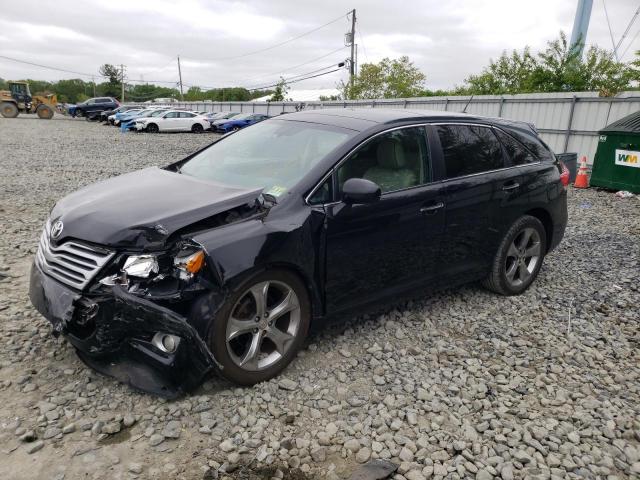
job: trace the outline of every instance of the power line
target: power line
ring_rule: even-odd
[[[262,75],[253,79],[254,81],[265,78],[269,77],[273,77],[280,74],[285,73],[300,67],[310,64],[314,62],[325,58],[331,55],[347,48],[347,46],[343,46],[338,48],[320,56],[297,65],[291,66],[277,72],[265,75]]]
[[[302,78],[295,80],[289,81],[285,80],[286,85],[287,84],[292,83],[297,83],[306,80],[318,77],[332,73],[341,70],[344,65],[343,65],[338,68],[331,70],[327,72],[321,73],[303,78]],[[246,90],[262,90],[267,88],[274,87],[278,85],[278,83],[275,84],[263,86],[258,88],[251,88]]]
[[[614,54],[615,52],[617,57],[617,51],[620,46],[631,28],[637,17],[640,12],[640,5],[636,10],[633,16],[629,22],[629,23],[621,37],[617,45],[615,45],[614,50]]]
[[[228,60],[242,58],[260,53],[274,49],[304,37],[338,21],[344,18],[348,14],[344,14],[322,25],[297,36],[271,46],[250,52],[248,52],[238,55],[226,57],[212,58],[213,61]]]
[[[288,77],[285,81],[287,82],[288,80],[295,79],[299,77],[306,76],[312,74],[314,74],[327,69],[332,68],[336,66],[336,64],[333,64],[328,66],[324,67],[308,72],[295,75]],[[254,86],[259,83],[257,82],[255,83],[250,84],[247,86],[244,88],[251,89],[250,87]]]
[[[621,55],[620,57],[621,61],[625,56],[627,52],[634,42],[640,33],[640,27],[625,49]]]
[[[91,74],[85,73],[53,67],[32,62],[21,60],[14,58],[2,55],[0,55],[0,58],[8,60],[15,62],[29,65],[47,69],[83,76],[90,77],[98,77],[107,78],[106,76],[98,74]]]
[[[607,22],[610,35],[613,49],[614,57],[615,55],[617,61],[619,59],[618,58],[616,46],[610,22],[606,5],[606,0],[603,0],[603,4],[606,20]],[[582,39],[583,44],[585,43],[585,39]]]

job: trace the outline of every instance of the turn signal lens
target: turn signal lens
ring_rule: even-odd
[[[194,274],[201,270],[204,265],[205,261],[204,251],[198,251],[186,259],[185,268],[188,272]]]
[[[175,259],[175,265],[182,270],[190,274],[194,274],[200,271],[203,267],[205,263],[205,256],[204,251],[200,250],[190,255],[185,257],[179,257]]]

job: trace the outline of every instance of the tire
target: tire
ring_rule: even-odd
[[[495,256],[489,276],[483,281],[483,285],[489,290],[507,296],[522,294],[536,278],[542,265],[547,248],[546,241],[546,231],[541,221],[532,216],[526,215],[521,217],[509,228],[502,241]]]
[[[0,106],[0,112],[4,118],[13,118],[17,117],[19,112],[17,107],[14,103],[10,102],[3,102]]]
[[[75,117],[80,117],[80,118],[85,116],[85,113],[80,109],[76,109],[74,116]]]
[[[191,128],[191,132],[196,133],[201,133],[204,131],[204,127],[200,124],[198,123],[194,123]]]
[[[240,130],[240,127],[236,126],[234,126],[231,131],[234,132],[236,132]]]
[[[247,386],[271,379],[280,373],[295,357],[306,337],[309,328],[311,316],[311,308],[307,289],[298,276],[285,270],[267,270],[251,277],[231,291],[222,307],[214,314],[201,313],[212,311],[208,309],[199,309],[199,318],[194,321],[208,324],[207,344],[216,359],[223,367],[220,374],[234,383]],[[277,306],[285,305],[285,299],[291,309],[273,317],[271,321],[265,315],[273,315]],[[260,310],[256,301],[258,297],[267,299],[264,311],[269,312],[258,316]],[[251,356],[251,347],[254,341],[258,348],[258,354]],[[281,342],[279,348],[271,339],[273,338]],[[265,286],[267,294],[263,296]]]
[[[36,113],[39,118],[42,119],[47,119],[47,120],[52,118],[54,114],[53,109],[46,105],[39,105],[36,109]]]
[[[147,125],[146,130],[149,133],[157,133],[159,132],[159,128],[157,124],[153,123],[149,123],[151,124]]]

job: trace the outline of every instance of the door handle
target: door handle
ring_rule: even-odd
[[[519,188],[520,184],[518,182],[514,182],[509,184],[503,185],[502,190],[505,191],[510,191]]]
[[[422,214],[431,214],[444,207],[444,203],[443,202],[439,202],[432,205],[422,207],[419,211]]]

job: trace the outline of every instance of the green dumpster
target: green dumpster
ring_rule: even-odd
[[[596,154],[594,160],[590,182],[590,186],[595,186],[618,190],[625,190],[635,193],[640,193],[640,112],[636,112],[612,123],[599,131],[599,140]]]

